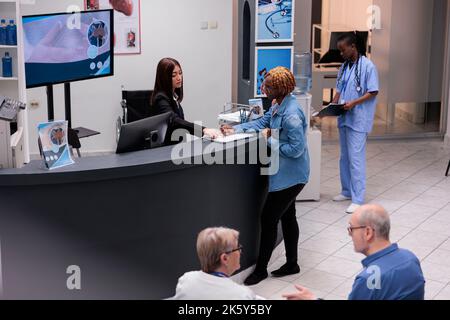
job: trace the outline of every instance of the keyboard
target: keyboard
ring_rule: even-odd
[[[26,104],[16,100],[2,96],[0,96],[0,119],[3,120],[9,121],[13,121],[15,120],[20,109],[24,109],[26,108]]]

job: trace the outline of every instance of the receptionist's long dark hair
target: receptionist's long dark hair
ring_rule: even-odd
[[[173,101],[172,96],[173,96],[172,75],[175,68],[177,66],[181,69],[180,63],[176,60],[172,58],[164,58],[158,63],[155,82],[153,94],[151,98],[151,105],[153,105],[156,97],[158,93],[163,93],[169,98],[171,102]],[[183,99],[183,85],[179,88],[175,89],[175,92],[178,98],[179,104]],[[174,104],[174,108],[176,107]]]

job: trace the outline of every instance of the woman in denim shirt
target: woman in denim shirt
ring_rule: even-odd
[[[277,225],[281,218],[287,263],[279,269],[272,272],[273,276],[280,277],[300,272],[297,257],[299,229],[296,217],[295,200],[309,179],[309,157],[306,138],[307,121],[302,110],[295,97],[291,94],[295,87],[295,78],[288,68],[278,67],[271,70],[265,77],[262,89],[269,99],[275,101],[272,107],[263,117],[255,121],[232,127],[228,126],[222,126],[222,133],[229,134],[250,131],[259,131],[265,137],[272,152],[272,157],[279,156],[279,166],[278,171],[269,177],[269,193],[265,202],[261,218],[261,237],[259,254],[255,270],[244,282],[247,286],[256,284],[268,277],[267,268],[277,237]]]

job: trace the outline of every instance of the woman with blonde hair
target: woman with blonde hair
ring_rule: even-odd
[[[238,284],[229,278],[236,271],[240,268],[240,259],[242,247],[239,243],[239,232],[232,229],[220,227],[221,228],[207,228],[200,232],[197,238],[197,252],[201,267],[201,271],[196,271],[188,272],[179,278],[176,290],[176,294],[172,299],[179,300],[248,300],[261,299],[246,287]]]
[[[254,272],[245,281],[245,285],[254,285],[268,277],[267,268],[276,243],[278,223],[281,219],[286,255],[286,264],[279,269],[272,272],[272,276],[279,277],[286,276],[300,272],[297,255],[299,234],[299,228],[297,223],[295,202],[298,195],[308,181],[310,169],[309,162],[309,156],[306,139],[307,121],[301,107],[292,93],[295,88],[295,80],[291,71],[283,67],[278,67],[269,71],[266,75],[261,89],[273,103],[272,108],[261,118],[255,121],[232,127],[226,126],[221,127],[223,134],[229,134],[248,131],[259,131],[267,140],[267,144],[271,148],[272,154],[277,153],[279,160],[279,168],[277,172],[269,177],[269,193],[265,202],[261,218],[261,234],[259,254]]]

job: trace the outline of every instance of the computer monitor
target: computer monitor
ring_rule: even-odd
[[[117,154],[154,148],[164,146],[166,136],[172,117],[172,112],[162,114],[137,121],[122,125],[116,152]]]
[[[22,16],[23,28],[26,83],[26,88],[31,88],[56,84],[109,76],[114,74],[113,52],[114,42],[114,19],[113,10],[98,10],[96,11],[86,11],[67,13],[57,13],[28,16]]]

